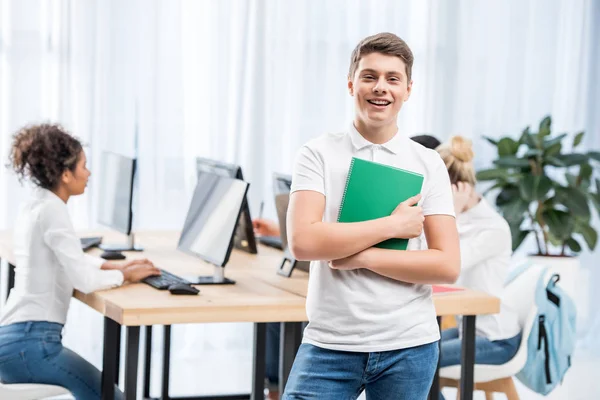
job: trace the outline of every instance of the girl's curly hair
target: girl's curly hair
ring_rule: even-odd
[[[13,142],[10,152],[8,166],[13,168],[20,180],[28,178],[36,185],[46,189],[53,189],[57,186],[64,171],[68,169],[74,171],[83,149],[81,142],[70,134],[62,127],[56,124],[41,124],[27,126],[19,130],[13,137]]]

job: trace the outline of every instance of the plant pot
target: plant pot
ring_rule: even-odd
[[[578,257],[554,256],[545,256],[533,255],[528,257],[529,260],[535,264],[542,265],[548,267],[552,273],[556,273],[560,275],[560,279],[558,285],[564,289],[571,297],[573,299],[575,299],[577,290],[576,285],[580,267],[580,262]]]

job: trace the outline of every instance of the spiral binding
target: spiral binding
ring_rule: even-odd
[[[342,209],[346,198],[346,194],[348,189],[348,186],[352,171],[356,158],[354,156],[351,161],[346,180],[343,196],[340,205],[338,209],[338,215],[337,222],[339,222]]]

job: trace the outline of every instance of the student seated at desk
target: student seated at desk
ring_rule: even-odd
[[[476,180],[472,160],[474,155],[470,140],[456,136],[436,149],[446,165],[453,186],[454,204],[460,241],[461,255],[461,271],[457,284],[464,287],[481,291],[501,298],[505,280],[508,273],[512,251],[511,234],[508,224],[486,200],[474,190]],[[520,328],[517,315],[502,303],[500,313],[496,314],[479,316],[476,321],[476,339],[475,360],[476,364],[486,364],[499,365],[508,362],[517,352],[521,339]],[[460,328],[452,328],[443,331],[440,358],[441,367],[461,364],[461,335]]]
[[[24,128],[15,135],[10,154],[10,164],[20,178],[27,178],[36,186],[32,198],[23,204],[15,221],[14,238],[14,252],[16,260],[15,283],[0,319],[0,380],[4,383],[33,383],[57,385],[68,389],[76,399],[101,399],[101,373],[93,365],[62,345],[62,332],[74,288],[85,293],[120,286],[124,281],[135,282],[152,275],[159,275],[160,271],[147,260],[138,260],[120,263],[108,261],[84,253],[68,214],[67,203],[70,197],[84,193],[90,173],[86,166],[86,157],[80,142],[56,125],[43,124]],[[121,399],[123,394],[116,389],[116,398]]]

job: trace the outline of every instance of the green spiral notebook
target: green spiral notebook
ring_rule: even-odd
[[[391,166],[352,157],[345,188],[338,216],[338,221],[343,223],[360,222],[389,216],[400,203],[421,192],[423,181],[423,175]],[[390,239],[376,245],[375,247],[399,250],[407,250],[408,239]]]

